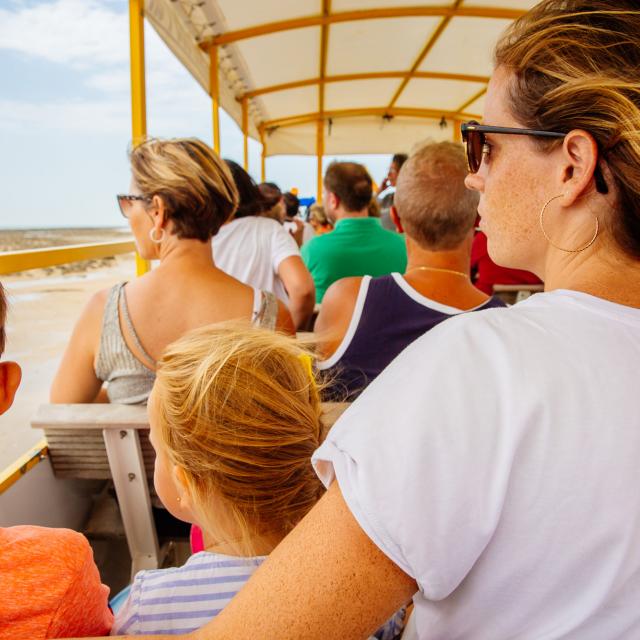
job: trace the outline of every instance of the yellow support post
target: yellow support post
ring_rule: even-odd
[[[324,121],[321,119],[317,121],[317,143],[316,147],[317,155],[317,202],[322,204],[323,180],[323,173],[322,166],[324,151]]]
[[[212,103],[213,133],[213,148],[216,153],[220,155],[220,131],[219,108],[219,83],[218,60],[218,45],[212,45],[209,50],[210,56],[210,92]]]
[[[135,147],[144,140],[147,134],[146,118],[145,56],[144,39],[144,0],[129,0],[130,46],[131,101],[132,107],[132,143]],[[150,263],[142,258],[136,252],[136,275],[142,275],[150,270]]]
[[[261,182],[265,182],[266,178],[266,156],[267,152],[266,145],[266,141],[264,133],[264,129],[260,129],[260,138],[262,146],[261,157]]]
[[[243,97],[241,102],[242,108],[242,122],[243,144],[243,166],[246,172],[248,171],[249,165],[248,142],[248,97]]]
[[[460,126],[461,126],[461,121],[456,119],[453,123],[453,141],[457,143],[462,143],[462,138]]]

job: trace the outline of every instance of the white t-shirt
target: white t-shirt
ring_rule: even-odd
[[[316,469],[327,486],[335,475],[352,514],[373,542],[420,586],[414,601],[418,638],[482,640],[526,639],[619,640],[640,637],[640,311],[577,292],[555,291],[534,296],[510,308],[481,311],[448,319],[408,347],[364,392],[336,424],[313,458]]]
[[[276,220],[260,217],[250,216],[235,220],[223,226],[213,238],[213,253],[216,266],[237,279],[255,288],[272,292],[286,304],[288,297],[284,286],[278,275],[278,269],[282,261],[291,256],[300,256],[299,248],[290,234]]]

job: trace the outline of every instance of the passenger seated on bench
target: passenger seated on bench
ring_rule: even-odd
[[[277,544],[309,510],[324,491],[310,463],[311,454],[319,446],[322,430],[320,401],[303,348],[291,338],[232,322],[194,330],[169,346],[158,366],[157,379],[149,402],[150,440],[156,452],[154,483],[161,501],[176,518],[199,525],[204,533],[205,551],[193,555],[182,568],[138,572],[128,599],[118,613],[113,633],[156,633],[197,629],[220,611]],[[191,586],[189,580],[198,577],[198,586]]]
[[[35,526],[0,527],[0,639],[5,640],[71,637],[76,636],[100,636],[109,632],[114,619],[108,607],[109,588],[101,584],[99,573],[94,563],[92,550],[84,536],[68,529],[54,529]],[[0,415],[10,408],[21,379],[21,369],[16,362],[0,362]],[[3,289],[0,284],[0,357],[4,351],[5,339],[4,329],[7,307]]]
[[[149,403],[150,440],[156,452],[154,482],[157,493],[166,507],[176,518],[199,525],[204,531],[206,550],[193,555],[183,567],[138,572],[128,598],[117,614],[112,634],[174,633],[195,630],[219,613],[268,555],[325,492],[310,463],[311,454],[320,444],[323,431],[319,394],[311,374],[310,360],[303,347],[290,337],[237,323],[225,323],[193,330],[168,348],[158,365],[157,378]]]
[[[315,327],[323,360],[317,366],[330,374],[329,395],[338,399],[354,399],[409,344],[442,321],[466,311],[474,311],[505,305],[498,298],[492,298],[474,288],[470,279],[470,253],[478,200],[477,194],[464,187],[467,168],[463,147],[450,141],[423,145],[405,163],[399,175],[391,215],[400,233],[405,233],[408,261],[404,274],[395,273],[377,278],[368,276],[345,278],[334,283],[326,292]]]
[[[292,333],[294,329],[289,313],[273,294],[245,285],[216,267],[212,256],[211,239],[234,212],[238,203],[238,194],[227,165],[205,144],[195,139],[157,140],[151,139],[130,151],[132,177],[130,195],[118,195],[120,210],[130,225],[140,257],[149,260],[160,260],[160,265],[143,276],[102,291],[93,296],[79,318],[53,383],[50,401],[60,403],[107,401],[131,404],[146,402],[154,381],[156,361],[167,345],[194,328],[229,319],[252,319],[255,324]]]

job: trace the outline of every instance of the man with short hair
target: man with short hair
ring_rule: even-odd
[[[395,203],[391,208],[391,215],[400,233],[404,232],[408,258],[407,271],[377,278],[349,277],[334,283],[327,292],[314,329],[318,332],[319,370],[327,372],[330,385],[327,392],[331,398],[353,400],[409,344],[440,323],[464,312],[505,305],[500,301],[489,297],[474,287],[469,277],[470,251],[478,203],[477,194],[466,189],[464,182],[468,170],[462,145],[449,142],[427,144],[419,148],[404,166],[399,177]]]
[[[337,280],[349,276],[381,276],[396,271],[404,271],[407,258],[404,240],[401,236],[383,229],[378,218],[369,217],[368,209],[372,196],[372,183],[371,178],[363,165],[351,162],[333,162],[327,169],[324,179],[323,202],[328,217],[336,226],[331,234],[315,237],[301,248],[302,257],[313,277],[316,288],[316,302],[321,302],[328,287]]]

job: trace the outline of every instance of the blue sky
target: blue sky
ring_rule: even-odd
[[[126,152],[130,136],[128,0],[0,0],[0,186],[2,193],[0,208],[0,228],[87,226],[121,226],[114,195],[128,190],[129,176]],[[150,135],[165,137],[196,136],[209,143],[212,139],[210,99],[159,39],[151,27],[146,24],[147,128]],[[315,195],[315,158],[284,156],[267,159],[267,179],[278,183],[285,190],[296,186],[302,195]],[[223,113],[221,119],[221,147],[223,156],[242,162],[242,136],[236,124]],[[390,156],[353,156],[365,163],[378,183],[384,176]],[[260,145],[250,140],[250,172],[259,181]]]

